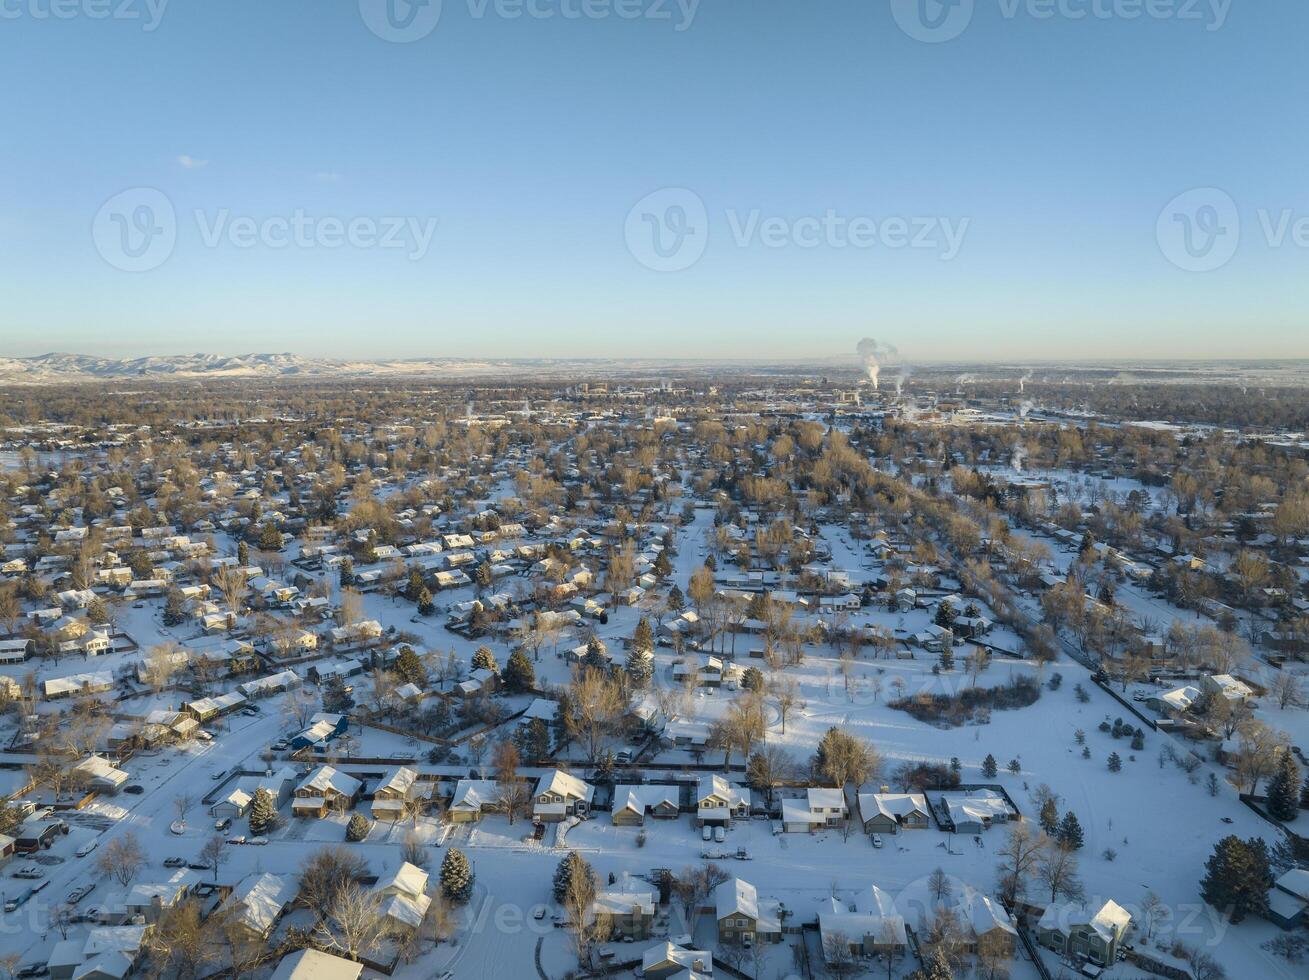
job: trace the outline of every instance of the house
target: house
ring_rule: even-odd
[[[735,818],[748,818],[751,804],[751,794],[747,788],[730,783],[723,777],[716,775],[707,775],[700,778],[696,789],[697,826],[714,825],[727,825]]]
[[[954,880],[947,894],[934,894],[924,881],[919,888],[909,888],[898,897],[898,907],[911,921],[911,926],[918,935],[929,935],[942,915],[949,916],[963,951],[973,955],[981,951],[998,952],[1011,959],[1017,942],[1017,930],[1009,913],[994,899],[965,882]]]
[[[814,830],[839,826],[849,814],[844,794],[841,789],[810,787],[804,799],[784,799],[782,809],[783,827],[786,832],[809,832]]]
[[[475,779],[461,779],[457,784],[447,810],[447,816],[450,821],[456,823],[474,822],[480,820],[484,810],[494,810],[500,806],[501,793],[495,780]]]
[[[958,792],[943,793],[940,798],[940,806],[947,816],[954,833],[977,835],[988,829],[995,823],[1004,823],[1017,816],[1008,800],[1000,793],[993,790],[981,789]]]
[[[1265,917],[1283,930],[1291,930],[1309,922],[1309,871],[1301,868],[1292,868],[1278,878],[1268,894],[1268,910]]]
[[[412,932],[421,926],[432,900],[426,893],[429,877],[428,872],[408,862],[403,862],[395,872],[380,879],[374,890],[382,899],[380,912],[390,932]]]
[[[115,793],[130,779],[129,774],[120,769],[103,756],[92,754],[72,768],[74,775],[92,789],[98,792]]]
[[[229,924],[245,929],[251,939],[267,940],[279,921],[298,893],[299,887],[294,876],[266,873],[249,875],[232,891],[222,909],[229,914]]]
[[[283,958],[269,980],[358,980],[363,970],[362,964],[313,949],[301,949]]]
[[[129,917],[140,915],[149,923],[155,923],[164,911],[175,907],[184,902],[200,879],[196,872],[188,869],[179,869],[164,881],[137,883],[130,888],[124,900],[124,909]]]
[[[22,663],[32,656],[34,645],[32,639],[18,638],[0,640],[0,663]]]
[[[348,719],[346,715],[320,712],[311,716],[309,727],[291,739],[290,746],[293,751],[323,745],[348,731]]]
[[[664,941],[646,950],[642,957],[641,975],[647,980],[668,980],[675,977],[679,980],[706,980],[712,976],[713,970],[712,954],[707,951],[689,949],[668,941]]]
[[[1201,677],[1201,688],[1203,692],[1214,697],[1221,697],[1237,705],[1252,702],[1255,698],[1255,693],[1249,685],[1229,674],[1220,674]]]
[[[1065,956],[1083,957],[1100,966],[1110,966],[1117,962],[1119,949],[1131,925],[1131,915],[1114,901],[1110,900],[1100,905],[1090,907],[1076,903],[1052,904],[1046,908],[1038,923],[1037,938],[1041,944]]]
[[[246,697],[239,692],[234,691],[220,696],[200,699],[185,703],[182,709],[193,716],[198,722],[203,723],[231,713],[246,704]]]
[[[886,792],[858,794],[857,801],[860,821],[864,832],[870,834],[897,834],[901,828],[908,830],[929,828],[930,824],[930,809],[925,795],[912,793],[893,794]]]
[[[423,798],[417,781],[418,773],[412,768],[401,766],[390,771],[374,791],[374,795],[371,805],[372,816],[375,820],[387,822],[399,822],[413,812],[413,808]]]
[[[733,878],[720,884],[714,891],[714,907],[720,943],[739,942],[745,940],[761,943],[780,943],[782,935],[780,903],[770,899],[760,900],[754,885],[739,878]]]
[[[818,925],[825,959],[831,962],[841,942],[848,944],[849,951],[856,956],[867,956],[884,953],[889,950],[902,951],[908,942],[904,917],[899,914],[891,897],[876,885],[872,886],[851,905],[835,897],[823,900],[818,916]]]
[[[498,687],[499,675],[493,671],[486,668],[478,668],[471,672],[468,679],[458,684],[455,692],[462,698],[470,698],[492,692]]]
[[[614,788],[612,811],[612,824],[619,826],[643,826],[647,813],[657,819],[675,819],[679,814],[679,790],[677,786],[655,785],[621,785]]]
[[[84,936],[76,936],[56,943],[47,961],[47,966],[51,980],[123,980],[132,973],[141,955],[148,927],[144,925],[96,926]]]
[[[1170,717],[1179,717],[1189,711],[1202,694],[1200,689],[1192,685],[1187,685],[1158,695],[1151,696],[1147,701],[1148,706],[1160,714]]]
[[[299,685],[300,679],[293,671],[286,670],[241,684],[237,688],[248,699],[253,699],[270,696],[283,692]]]
[[[106,692],[113,689],[114,683],[112,673],[108,671],[101,671],[48,679],[43,682],[43,695],[46,700],[72,696]]]
[[[293,814],[298,817],[322,817],[332,810],[346,811],[352,808],[362,786],[359,780],[330,766],[320,766],[296,788],[292,805]]]
[[[620,888],[611,888],[598,891],[591,906],[591,915],[602,927],[600,934],[623,939],[644,940],[650,937],[657,905],[655,892],[647,889],[633,888],[626,879]]]
[[[535,822],[550,823],[559,822],[570,816],[584,816],[588,813],[594,794],[594,787],[575,776],[557,769],[540,778],[533,795],[533,818]]]

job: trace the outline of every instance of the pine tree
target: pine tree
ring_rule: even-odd
[[[1265,842],[1257,838],[1244,841],[1233,835],[1220,840],[1206,864],[1206,873],[1201,882],[1202,897],[1212,907],[1227,914],[1233,924],[1240,923],[1249,913],[1262,914],[1268,908],[1267,894],[1274,881]]]
[[[359,842],[365,840],[371,829],[371,824],[361,813],[357,812],[351,816],[346,829],[346,840],[352,842]]]
[[[1267,785],[1267,806],[1269,814],[1279,821],[1292,821],[1299,815],[1299,790],[1301,782],[1299,769],[1289,751],[1283,751],[1276,772]]]
[[[1145,745],[1143,732],[1139,730],[1133,735],[1131,745],[1132,751],[1140,751],[1144,750]]]
[[[571,851],[559,862],[553,877],[552,888],[556,901],[563,902],[568,893],[574,874],[580,874],[590,878],[592,885],[595,885],[595,872],[589,863],[576,851]]]
[[[239,566],[243,568],[249,566],[249,554],[247,542],[243,540],[238,543],[237,558]]]
[[[609,662],[606,656],[603,642],[596,634],[592,634],[586,645],[586,652],[583,658],[584,666],[595,669],[603,669],[609,666]]]
[[[667,600],[667,608],[674,614],[680,613],[684,608],[685,601],[683,593],[675,583],[671,588]]]
[[[653,675],[654,664],[651,650],[644,648],[639,648],[634,644],[628,655],[626,663],[626,671],[633,687],[639,689],[646,687],[649,683]]]
[[[939,656],[939,665],[942,670],[947,671],[953,671],[955,664],[954,656],[950,643],[945,643]]]
[[[163,614],[163,623],[168,626],[175,626],[181,624],[186,618],[184,597],[178,589],[169,590]]]
[[[418,614],[424,616],[430,616],[434,610],[434,602],[432,594],[428,588],[425,586],[419,591],[416,603]]]
[[[1039,821],[1044,832],[1051,836],[1056,836],[1059,819],[1057,806],[1053,798],[1047,798],[1042,805],[1039,816]]]
[[[427,671],[421,660],[411,646],[407,645],[401,646],[393,666],[394,671],[406,682],[412,684],[424,689],[428,683]]]
[[[409,571],[405,594],[411,600],[416,602],[424,587],[424,583],[421,571],[418,567],[412,567]]]
[[[272,522],[264,523],[261,529],[258,541],[261,549],[265,551],[277,551],[281,549],[282,545],[282,534]]]
[[[515,735],[514,741],[525,761],[530,762],[547,758],[550,754],[550,738],[549,727],[543,719],[533,718],[524,725],[520,726]]]
[[[983,762],[982,767],[982,773],[985,778],[989,779],[993,779],[997,776],[998,770],[998,765],[993,755],[988,753]]]
[[[745,670],[742,680],[742,686],[745,690],[755,692],[762,692],[764,688],[765,682],[764,675],[757,667],[751,666]]]
[[[472,669],[486,669],[496,673],[499,673],[499,667],[493,653],[489,647],[483,646],[477,649],[474,653],[471,660],[471,665]]]
[[[1076,814],[1070,810],[1066,812],[1059,824],[1055,836],[1060,846],[1067,850],[1074,850],[1081,849],[1084,844],[1084,833]]]
[[[524,651],[520,648],[512,652],[501,675],[501,679],[506,689],[512,693],[522,693],[532,690],[535,686],[536,680],[534,667]]]
[[[439,877],[442,893],[446,899],[456,904],[466,904],[471,898],[474,881],[474,873],[466,856],[461,850],[452,847],[448,849],[442,864]]]
[[[492,568],[489,561],[484,561],[477,567],[475,581],[480,590],[490,588],[493,583],[494,579]]]
[[[632,638],[632,649],[647,652],[652,652],[654,648],[654,637],[649,621],[646,617],[642,616],[637,625]]]
[[[949,961],[943,949],[937,945],[928,955],[922,966],[910,975],[910,980],[953,980],[954,974],[950,966]]]
[[[1112,752],[1108,758],[1107,766],[1110,772],[1118,773],[1122,767],[1122,761],[1117,752]]]
[[[262,836],[277,823],[278,816],[276,803],[270,791],[263,787],[258,787],[255,792],[249,814],[249,829],[254,836]]]
[[[344,681],[340,676],[332,675],[328,680],[322,692],[323,711],[334,714],[348,714],[354,706],[355,702]]]

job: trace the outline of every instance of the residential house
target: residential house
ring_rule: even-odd
[[[408,862],[403,862],[395,872],[379,880],[374,892],[382,898],[380,912],[389,932],[412,932],[420,927],[433,900],[426,893],[429,877],[428,872]]]
[[[591,907],[591,915],[602,926],[601,933],[615,938],[638,940],[649,939],[652,929],[657,905],[656,894],[651,890],[632,887],[630,882],[625,880],[621,887],[598,890]]]
[[[720,884],[714,892],[713,902],[720,943],[739,942],[745,940],[761,943],[781,942],[782,932],[780,903],[770,899],[760,899],[754,885],[739,878],[733,878]]]
[[[641,975],[647,980],[709,980],[713,973],[713,960],[711,952],[691,949],[665,941],[647,949],[642,957]]]
[[[851,904],[835,897],[823,900],[818,916],[818,924],[824,956],[830,963],[837,950],[837,944],[843,941],[848,944],[849,951],[858,957],[904,950],[908,942],[904,917],[897,911],[892,897],[874,884]]]
[[[232,892],[222,908],[231,915],[227,921],[232,925],[245,930],[253,940],[267,940],[281,918],[298,894],[299,886],[294,876],[264,873],[247,876]]]
[[[930,808],[924,794],[879,792],[875,793],[860,793],[857,798],[859,817],[864,832],[870,834],[897,834],[900,830],[925,829],[930,826]]]
[[[550,823],[559,822],[570,816],[587,816],[594,794],[594,787],[579,778],[557,769],[539,779],[533,795],[533,818],[535,822]]]
[[[782,804],[783,827],[786,832],[806,832],[840,826],[850,813],[842,789],[810,787],[803,799],[783,799]]]
[[[612,824],[620,826],[643,825],[647,814],[657,819],[676,819],[679,814],[679,788],[675,786],[659,785],[618,785],[614,790],[612,812]]]
[[[142,915],[147,923],[156,923],[163,912],[176,907],[184,902],[200,879],[196,872],[188,869],[179,869],[164,881],[137,883],[130,888],[124,901],[124,909],[129,917]]]
[[[1037,938],[1042,945],[1066,956],[1084,958],[1099,966],[1110,966],[1117,962],[1120,948],[1131,925],[1131,915],[1114,901],[1110,900],[1102,904],[1089,906],[1076,903],[1052,904],[1046,908],[1038,923]]]
[[[731,783],[719,775],[705,775],[700,778],[696,789],[697,826],[730,824],[733,819],[748,818],[751,806],[751,794],[747,788]]]
[[[296,788],[292,808],[293,814],[298,817],[322,817],[332,810],[344,811],[352,808],[362,786],[359,780],[330,766],[320,766]]]
[[[408,767],[401,766],[390,771],[374,791],[371,809],[374,820],[386,822],[399,822],[406,818],[423,799],[417,771]]]
[[[362,964],[313,949],[302,949],[287,955],[279,964],[269,980],[358,980],[364,968]]]
[[[1302,868],[1293,868],[1280,876],[1268,893],[1268,910],[1265,917],[1283,930],[1291,930],[1303,925],[1309,924],[1309,871]]]

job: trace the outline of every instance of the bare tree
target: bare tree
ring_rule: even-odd
[[[125,888],[147,862],[146,852],[133,832],[129,831],[110,841],[99,849],[99,855],[96,861],[97,870],[106,875],[111,876]]]
[[[356,881],[350,881],[336,891],[330,904],[320,917],[312,932],[316,944],[322,948],[339,950],[349,958],[357,961],[361,955],[372,952],[379,948],[386,933],[386,921],[381,912],[381,896]]]
[[[227,840],[220,834],[214,834],[209,839],[200,853],[199,858],[201,862],[211,866],[213,870],[215,883],[217,880],[219,868],[229,857]]]

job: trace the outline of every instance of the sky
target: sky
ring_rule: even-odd
[[[426,0],[0,0],[0,356],[63,351],[111,356],[288,351],[319,357],[695,356],[776,358],[851,355],[864,335],[895,343],[906,360],[1309,356],[1309,78],[1302,68],[1309,4],[1293,0]]]

